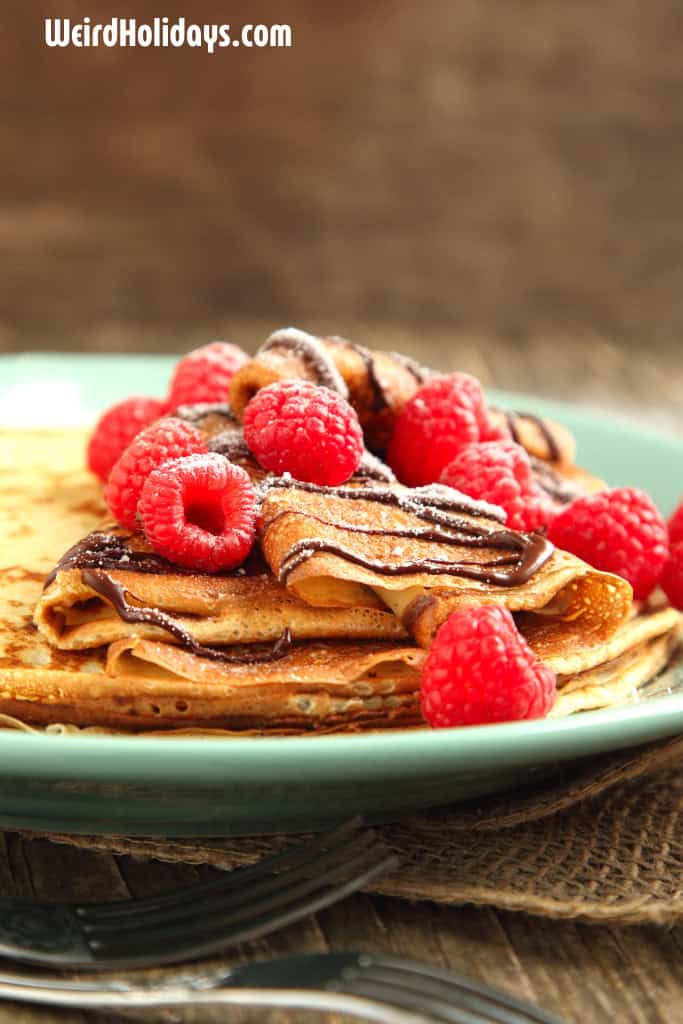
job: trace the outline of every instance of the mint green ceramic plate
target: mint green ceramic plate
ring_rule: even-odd
[[[418,808],[452,802],[514,786],[551,770],[561,771],[562,762],[683,732],[683,663],[676,666],[637,704],[555,720],[437,731],[411,731],[369,735],[263,739],[160,739],[50,736],[0,732],[0,828],[24,828],[79,832],[114,832],[143,835],[222,835],[317,828],[356,812],[375,820],[388,819]],[[159,357],[79,357],[26,355],[0,358],[0,422],[12,425],[55,425],[55,393],[60,394],[61,423],[85,422],[107,404],[134,391],[162,394],[173,360]],[[683,490],[683,443],[576,408],[515,395],[494,395],[500,404],[554,416],[575,431],[582,463],[614,485],[633,483],[647,488],[668,513]]]

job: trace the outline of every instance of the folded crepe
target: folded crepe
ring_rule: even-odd
[[[91,652],[51,651],[48,664],[4,669],[0,686],[0,712],[23,721],[38,724],[62,723],[124,731],[159,729],[214,729],[262,733],[378,727],[419,723],[419,664],[424,652],[407,644],[334,642],[293,645],[280,659],[249,662],[208,660],[175,645],[133,637],[111,645],[107,657],[101,649]],[[240,649],[246,658],[258,658],[258,651]]]
[[[210,576],[181,571],[158,557],[141,536],[101,525],[104,509],[96,481],[82,470],[83,432],[6,432],[0,439],[0,516],[5,524],[0,540],[0,720],[7,725],[129,731],[261,735],[423,726],[419,710],[419,671],[426,652],[410,638],[407,625],[426,640],[439,616],[453,607],[494,601],[509,606],[538,650],[559,675],[558,714],[626,699],[666,663],[680,616],[670,610],[632,615],[629,585],[550,548],[545,541],[504,530],[497,509],[436,487],[411,493],[395,484],[357,479],[348,488],[324,489],[268,478],[262,483],[265,563],[256,555],[233,574]],[[204,409],[196,421],[209,439],[236,428],[229,413]],[[370,559],[402,565],[400,573],[361,564]],[[413,558],[425,559],[417,573],[409,564]],[[67,550],[56,567],[54,553]]]
[[[617,631],[610,641],[590,649],[544,659],[557,674],[558,696],[550,716],[561,717],[581,711],[615,706],[639,700],[644,685],[657,677],[675,659],[679,668],[671,669],[678,674],[683,667],[683,652],[680,647],[683,616],[673,609],[664,607],[659,609],[646,608],[636,612]],[[665,692],[666,679],[663,675],[661,692]]]
[[[276,578],[306,602],[318,607],[373,605],[378,595],[422,647],[429,647],[438,626],[456,609],[483,604],[498,604],[523,615],[520,624],[533,647],[541,641],[549,655],[606,642],[630,614],[633,590],[623,578],[597,571],[567,552],[556,549],[539,534],[528,535],[505,529],[501,510],[440,485],[412,490],[396,486],[322,488],[294,481],[272,481],[262,505],[262,551]]]
[[[495,423],[506,429],[513,441],[523,446],[531,456],[554,465],[562,470],[575,464],[576,445],[572,434],[565,426],[553,420],[526,412],[503,410],[494,408],[489,411]]]
[[[144,638],[186,643],[188,636],[201,645],[224,645],[275,642],[287,628],[295,641],[322,638],[341,639],[401,640],[408,636],[403,626],[380,600],[351,607],[312,607],[275,579],[257,553],[233,573],[217,575],[184,572],[155,554],[144,538],[112,527],[92,532],[67,551],[50,575],[36,606],[34,623],[51,644],[63,650],[87,649],[135,635]]]
[[[373,350],[340,337],[318,337],[292,327],[275,331],[261,347],[254,357],[235,374],[231,383],[230,402],[234,415],[239,420],[252,397],[263,387],[283,379],[300,378],[335,390],[348,400],[357,412],[370,450],[381,454],[387,449],[397,415],[420,386],[437,372],[400,353]],[[555,421],[528,413],[491,409],[492,418],[533,456],[563,471],[575,463],[575,441],[569,430]]]
[[[357,411],[370,450],[382,453],[387,447],[396,417],[408,400],[431,373],[411,359],[398,353],[373,351],[342,338],[332,337],[319,338],[293,327],[274,332],[260,348],[255,357],[237,372],[231,382],[230,403],[236,415],[241,417],[247,404],[260,388],[283,379],[300,378],[335,390],[350,402]]]

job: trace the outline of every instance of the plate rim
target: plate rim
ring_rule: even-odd
[[[0,728],[0,757],[5,775],[15,778],[35,778],[40,771],[68,779],[135,781],[165,781],[175,784],[223,780],[227,786],[237,781],[225,772],[239,768],[241,782],[271,781],[276,771],[281,782],[292,782],[313,767],[316,780],[333,782],[344,762],[344,782],[371,778],[428,775],[440,770],[496,768],[557,762],[683,733],[683,693],[657,697],[612,708],[588,711],[562,718],[445,729],[402,729],[343,735],[272,737],[173,737],[37,734]],[[516,392],[488,389],[486,393],[503,406],[526,407],[552,417],[579,418],[589,429],[612,431],[683,454],[683,438],[593,407]],[[82,353],[22,352],[0,355],[0,364],[21,357],[24,364],[36,357],[75,364],[100,362],[100,354]],[[106,353],[106,357],[122,363],[152,361],[164,366],[174,356],[165,354]],[[599,738],[604,729],[610,735],[606,744]]]
[[[671,694],[613,708],[587,711],[569,717],[431,730],[427,728],[346,735],[267,737],[183,737],[111,736],[0,731],[0,750],[4,775],[35,777],[44,766],[52,769],[58,757],[61,778],[111,779],[111,769],[115,767],[117,781],[177,781],[182,770],[186,782],[213,780],[228,768],[240,768],[242,781],[272,781],[272,773],[277,769],[279,782],[293,781],[309,768],[315,768],[316,781],[332,781],[338,770],[338,760],[345,760],[345,783],[379,775],[404,775],[408,751],[421,759],[412,775],[432,775],[434,770],[465,766],[469,769],[530,765],[564,760],[603,750],[617,749],[683,731],[683,694]],[[617,729],[616,743],[597,748],[593,745],[601,731]],[[489,760],[497,739],[501,744],[494,761]],[[82,761],[94,754],[99,756],[84,769]],[[14,764],[5,762],[6,755],[15,755]],[[371,760],[361,757],[363,752],[373,752]]]

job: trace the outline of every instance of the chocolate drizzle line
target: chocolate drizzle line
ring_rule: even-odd
[[[171,563],[156,553],[143,551],[137,551],[126,545],[131,536],[94,531],[67,550],[47,577],[44,583],[44,590],[53,582],[59,572],[71,569],[103,569],[165,575],[197,575],[196,570],[187,569]],[[235,570],[216,574],[211,574],[212,578],[218,576],[251,576],[263,574],[268,570],[261,558],[259,549],[255,546],[245,562]]]
[[[435,374],[435,371],[421,365],[411,357],[402,353],[392,351],[389,354],[393,359],[404,367],[414,378],[419,385],[425,384],[427,380]]]
[[[84,569],[81,574],[83,583],[110,602],[121,619],[129,624],[142,623],[156,626],[168,632],[178,640],[180,644],[195,655],[232,664],[251,664],[272,662],[286,656],[292,644],[291,631],[287,627],[272,648],[266,651],[253,652],[241,654],[227,654],[224,649],[200,644],[194,638],[181,624],[171,616],[157,608],[133,606],[129,602],[126,595],[133,596],[122,584],[115,580],[106,572],[100,570]]]
[[[535,480],[542,489],[551,499],[559,504],[566,505],[585,493],[585,490],[574,481],[566,479],[545,461],[530,454],[530,460]]]
[[[238,462],[255,460],[244,439],[240,430],[232,427],[219,432],[208,439],[206,443],[209,451],[219,453],[229,460]]]
[[[306,333],[293,328],[277,331],[268,338],[261,347],[258,354],[264,353],[272,349],[281,349],[291,351],[302,359],[311,369],[317,378],[318,384],[336,392],[347,398],[349,394],[347,385],[332,359],[326,351],[320,339]]]
[[[374,480],[389,483],[396,483],[396,478],[389,466],[376,456],[366,450],[364,453],[359,467],[353,475],[353,480]]]
[[[219,416],[236,425],[237,421],[228,402],[222,403],[202,403],[181,405],[173,412],[173,416],[180,419],[192,425],[196,425],[209,416]]]
[[[343,347],[357,354],[364,363],[373,397],[371,407],[373,412],[379,412],[389,406],[389,400],[383,385],[378,375],[374,354],[365,347],[338,336],[333,336],[326,339],[330,343]]]
[[[47,577],[44,584],[44,590],[53,582],[59,572],[74,568],[94,568],[127,570],[145,573],[175,573],[187,574],[187,570],[172,565],[167,560],[156,554],[148,552],[136,551],[128,547],[125,543],[131,536],[93,531],[67,550]]]
[[[534,424],[546,443],[548,450],[549,462],[561,462],[562,453],[555,435],[546,420],[534,414],[523,412],[504,411],[505,420],[512,439],[517,443],[521,443],[521,435],[518,428],[520,420],[525,420]]]
[[[482,562],[460,562],[445,558],[427,558],[417,561],[392,563],[368,559],[337,543],[321,539],[303,539],[293,544],[280,564],[279,579],[285,584],[293,571],[318,551],[333,554],[382,575],[395,576],[418,574],[437,575],[456,575],[502,586],[518,586],[526,583],[551,556],[554,549],[552,544],[540,534],[525,534],[503,529],[488,528],[460,517],[456,513],[497,518],[494,510],[456,496],[441,494],[433,488],[427,488],[420,499],[414,490],[410,496],[390,489],[340,488],[320,488],[315,485],[296,482],[293,486],[309,491],[327,493],[341,498],[374,501],[395,506],[429,524],[425,527],[386,529],[330,523],[314,514],[310,517],[324,524],[352,532],[442,543],[475,549],[493,548],[508,549],[509,554]],[[291,486],[275,479],[268,486]],[[283,510],[272,522],[291,510]],[[308,515],[294,510],[293,514]]]

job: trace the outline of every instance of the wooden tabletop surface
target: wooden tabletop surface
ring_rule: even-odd
[[[357,895],[301,924],[235,952],[233,960],[241,961],[285,952],[351,949],[386,952],[447,965],[510,990],[562,1015],[571,1024],[602,1020],[638,1024],[666,1024],[683,1019],[683,927],[609,927],[543,919],[485,908],[449,907],[369,895]],[[586,402],[676,431],[682,431],[683,367],[677,346],[656,352],[598,337],[582,340],[544,336],[517,339],[466,336],[444,330],[400,331],[390,326],[359,324],[355,338],[411,352],[426,362],[448,368],[467,368],[491,384]],[[113,898],[146,894],[195,881],[210,870],[141,861],[68,848],[8,833],[0,837],[0,893],[43,898]],[[112,1020],[105,1014],[62,1013],[4,1005],[0,1007],[0,1024],[46,1021],[83,1022]],[[120,348],[180,351],[184,344],[175,333],[145,335],[133,326],[128,333],[119,329]],[[227,323],[225,333],[252,349],[276,323],[257,322]],[[298,1021],[296,1014],[236,1014],[232,1020]],[[201,1016],[175,1012],[176,1021],[225,1020],[225,1012],[202,1011]],[[103,324],[98,337],[113,337]],[[148,1013],[145,1020],[171,1020]],[[189,343],[207,339],[198,333]]]

